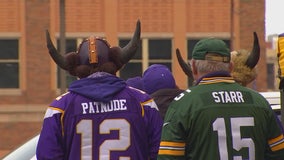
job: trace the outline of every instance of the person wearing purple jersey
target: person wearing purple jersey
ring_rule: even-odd
[[[140,21],[138,21],[134,35],[131,41],[124,48],[116,47],[110,47],[108,43],[103,39],[92,36],[82,42],[77,52],[69,53],[64,57],[58,54],[50,39],[49,33],[47,31],[47,45],[50,54],[53,59],[59,66],[80,79],[73,82],[66,93],[56,98],[47,109],[39,139],[36,152],[37,159],[42,160],[125,160],[153,160],[157,158],[162,125],[162,120],[155,102],[149,95],[137,89],[128,86],[125,81],[116,76],[116,72],[125,64],[130,60],[135,53],[140,43]]]
[[[184,91],[177,86],[173,75],[169,68],[165,65],[161,64],[153,64],[148,67],[143,74],[142,79],[144,87],[144,90],[149,94],[150,94],[159,108],[160,113],[163,120],[169,105],[175,97]]]
[[[174,98],[176,96],[183,92],[185,90],[179,89],[179,88],[176,84],[174,77],[170,70],[166,65],[160,64],[152,64],[145,70],[142,76],[138,76],[127,79],[126,82],[129,86],[139,89],[146,92],[147,93],[153,98],[159,109],[162,119],[164,119],[165,114],[169,105]]]

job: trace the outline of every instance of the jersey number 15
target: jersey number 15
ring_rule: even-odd
[[[247,157],[251,160],[255,160],[255,146],[254,141],[250,138],[242,138],[241,135],[240,128],[243,127],[254,126],[254,118],[252,117],[238,117],[236,118],[230,118],[231,128],[232,144],[232,148],[238,151],[244,147],[248,148],[249,152],[249,157]],[[224,118],[217,118],[213,123],[213,131],[217,131],[218,137],[218,143],[220,158],[220,160],[227,160],[229,159],[228,152],[227,143],[226,126]],[[233,160],[242,160],[242,156],[235,156],[234,155]]]

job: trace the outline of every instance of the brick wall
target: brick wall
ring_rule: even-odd
[[[20,20],[21,10],[20,5],[21,0],[1,0],[0,5],[0,20],[1,18],[0,25],[0,32],[18,32],[20,29]]]
[[[189,0],[188,0],[186,4],[187,11],[187,18],[188,32],[230,32],[230,1],[226,0],[203,1]]]
[[[261,49],[261,54],[259,62],[257,66],[258,72],[260,73],[257,78],[249,87],[259,91],[266,91],[267,89],[266,72],[266,54],[265,33],[265,27],[264,29],[265,23],[265,0],[241,0],[239,12],[240,16],[240,44],[242,47],[250,50],[252,48],[253,36],[251,32],[256,31],[258,35]]]
[[[0,32],[16,32],[20,33],[20,50],[19,55],[21,60],[20,64],[21,76],[21,90],[15,94],[0,96],[1,111],[0,118],[0,128],[1,132],[0,141],[0,157],[12,150],[32,137],[40,131],[42,122],[43,114],[44,109],[39,108],[39,111],[34,112],[32,108],[39,107],[37,104],[44,104],[47,106],[56,95],[52,89],[51,91],[50,64],[50,58],[47,52],[45,42],[45,29],[49,28],[50,23],[49,0],[31,0],[27,1],[17,0],[12,0],[10,1],[1,1],[1,8],[4,3],[6,11],[1,11],[0,16],[6,16],[0,23]],[[25,106],[29,104],[36,104],[29,107]],[[9,20],[10,12],[13,11]],[[9,104],[8,108],[5,104]],[[36,121],[32,120],[34,119],[39,119]],[[11,109],[15,112],[10,112]]]
[[[55,96],[54,92],[51,89],[51,75],[50,58],[46,48],[45,37],[45,30],[49,29],[50,23],[49,1],[47,0],[41,1],[43,0],[34,0],[32,1],[26,1],[26,11],[24,31],[26,36],[26,43],[24,44],[26,47],[26,74],[27,84],[26,82],[27,88],[25,93],[26,95],[26,100],[28,103],[37,104],[45,103],[48,104]]]
[[[25,142],[29,139],[36,135],[40,132],[41,126],[41,122],[5,122],[7,123],[0,122],[0,128],[1,132],[0,141],[0,158],[2,157],[12,150],[16,148]]]

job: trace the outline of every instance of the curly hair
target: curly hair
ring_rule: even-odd
[[[235,81],[242,85],[242,86],[246,86],[251,82],[256,79],[257,75],[256,68],[251,68],[249,67],[245,64],[247,60],[249,55],[250,55],[249,51],[245,50],[238,50],[240,51],[235,51],[231,52],[231,61],[232,61],[234,66],[232,71],[231,74],[233,78],[234,76]]]

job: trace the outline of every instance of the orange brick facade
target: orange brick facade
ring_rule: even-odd
[[[261,46],[261,56],[258,68],[261,72],[254,83],[250,87],[259,91],[266,91],[267,87],[266,80],[265,41],[264,43],[265,19],[265,0],[147,0],[83,0],[65,0],[66,18],[66,37],[75,37],[78,35],[84,35],[95,34],[106,37],[110,44],[114,45],[118,45],[118,37],[122,36],[131,36],[135,26],[136,20],[140,18],[142,25],[142,39],[153,36],[160,37],[167,36],[172,38],[173,46],[172,71],[177,80],[177,83],[180,88],[187,88],[186,77],[178,65],[174,52],[176,47],[180,49],[185,58],[187,55],[187,39],[192,38],[201,38],[210,35],[230,39],[232,44],[231,49],[237,49],[242,48],[247,49],[251,49],[253,39],[252,32],[256,31],[259,37]],[[2,0],[0,3],[0,38],[19,38],[19,51],[20,85],[19,89],[0,89],[0,127],[2,134],[0,138],[0,157],[39,132],[45,109],[50,102],[57,96],[59,92],[56,86],[56,66],[50,58],[47,52],[45,41],[45,30],[48,29],[54,39],[59,36],[59,29],[60,25],[59,16],[59,0]]]

